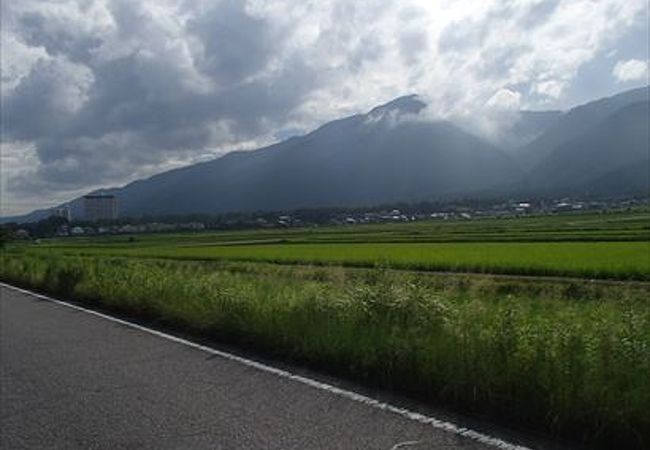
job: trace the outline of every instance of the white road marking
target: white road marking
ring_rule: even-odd
[[[41,294],[5,283],[0,282],[1,286],[92,315],[128,327],[183,345],[262,371],[312,387],[365,405],[380,410],[392,413],[413,421],[428,425],[436,429],[441,430],[479,442],[486,445],[505,450],[532,450],[527,447],[510,443],[498,438],[452,423],[383,402],[361,394],[299,375],[239,356],[203,345],[137,324]]]
[[[398,450],[398,449],[410,446],[416,445],[420,442],[418,441],[406,441],[397,444],[390,448],[392,449],[389,450]]]

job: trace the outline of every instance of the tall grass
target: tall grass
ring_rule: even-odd
[[[339,268],[293,268],[241,263],[207,263],[87,257],[32,256],[15,253],[3,255],[0,276],[3,280],[82,300],[179,327],[201,335],[250,346],[374,384],[396,388],[468,411],[500,417],[558,435],[572,436],[605,448],[615,442],[618,448],[650,446],[650,311],[647,287],[579,283],[498,281],[489,277],[439,276],[398,273],[381,270],[356,271]]]

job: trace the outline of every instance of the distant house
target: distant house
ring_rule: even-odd
[[[70,234],[70,229],[68,225],[61,225],[57,230],[55,234],[55,235],[60,237],[67,236]]]
[[[178,225],[178,229],[183,230],[185,230],[200,231],[205,229],[205,225],[203,223],[199,222],[190,222],[188,223],[183,223]]]
[[[14,233],[14,237],[18,239],[28,239],[30,236],[29,231],[25,229],[17,229]]]
[[[555,211],[560,212],[568,211],[572,210],[572,205],[569,203],[563,201],[555,204],[553,208]]]
[[[145,232],[147,231],[147,227],[148,226],[144,225],[125,224],[119,228],[119,232],[122,233],[138,233]]]
[[[290,216],[286,215],[283,215],[278,217],[277,224],[284,227],[289,226],[291,225],[292,219]]]

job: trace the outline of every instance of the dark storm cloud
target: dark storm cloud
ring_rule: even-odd
[[[62,26],[48,25],[46,18],[34,12],[16,18],[16,25],[30,45],[43,45],[50,55],[60,57],[37,63],[6,100],[6,137],[34,141],[41,165],[34,177],[41,181],[32,187],[40,190],[42,182],[84,185],[128,176],[142,164],[154,164],[170,157],[170,153],[189,153],[206,147],[233,144],[263,134],[271,123],[280,123],[299,104],[312,79],[307,68],[297,59],[288,59],[270,73],[262,73],[282,42],[282,30],[273,30],[270,24],[247,14],[242,2],[230,0],[214,4],[200,15],[187,20],[183,28],[171,31],[160,27],[139,7],[126,2],[111,3],[114,42],[104,42],[104,49],[97,46],[99,39],[77,39]],[[30,181],[16,181],[23,189],[28,188]],[[102,57],[101,51],[114,54]],[[181,64],[184,56],[189,64]]]
[[[226,0],[197,17],[189,21],[187,25],[188,31],[199,38],[202,46],[198,61],[199,68],[205,73],[210,75],[220,83],[236,83],[256,73],[267,65],[277,44],[280,40],[273,32],[271,24],[261,19],[249,16],[244,9],[245,3],[239,0]]]
[[[3,100],[5,123],[3,139],[32,140],[47,135],[65,134],[71,120],[75,117],[84,97],[86,87],[91,83],[91,73],[83,67],[79,67],[53,59],[53,60],[38,60],[28,75],[24,77],[11,94]]]
[[[97,36],[87,35],[74,28],[61,23],[52,23],[45,17],[37,13],[27,13],[17,18],[19,27],[22,31],[21,34],[26,43],[32,46],[43,46],[49,54],[54,56],[63,55],[73,61],[79,61],[83,62],[89,60],[93,51],[101,45],[101,38]]]

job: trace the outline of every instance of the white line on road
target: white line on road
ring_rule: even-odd
[[[101,318],[144,332],[232,361],[287,379],[357,402],[376,409],[389,412],[403,417],[413,421],[432,426],[433,428],[468,438],[486,445],[505,450],[532,450],[526,447],[510,443],[498,438],[452,423],[383,402],[364,395],[299,375],[239,356],[203,345],[134,323],[44,295],[1,282],[0,286],[11,289]]]
[[[389,450],[397,450],[406,447],[416,445],[420,442],[418,441],[407,441],[396,444]]]

